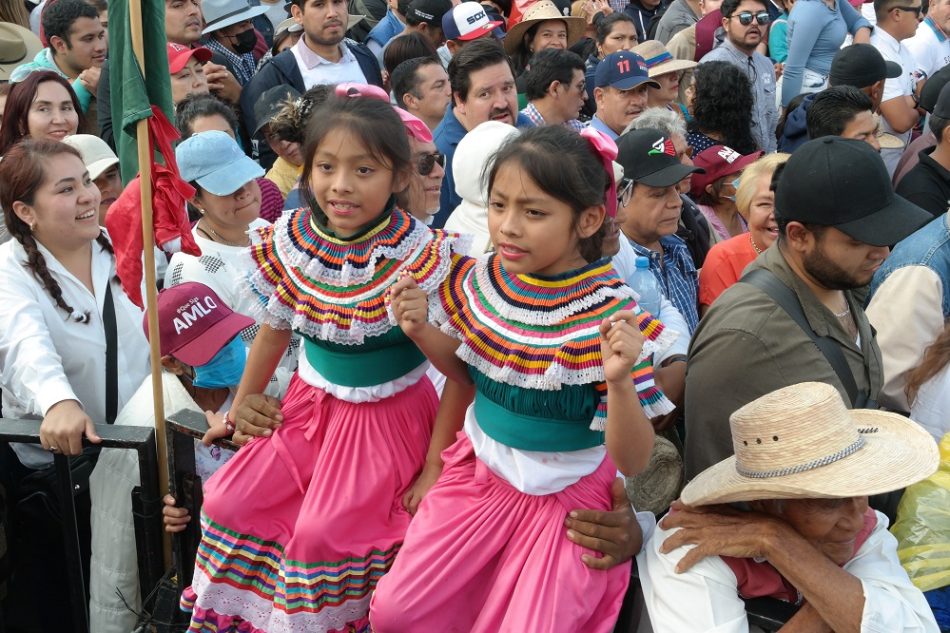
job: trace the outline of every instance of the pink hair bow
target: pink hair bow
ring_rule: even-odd
[[[357,83],[344,83],[336,86],[335,93],[338,97],[347,98],[356,98],[363,97],[377,99],[390,103],[390,97],[382,88],[372,85]],[[399,116],[409,136],[423,143],[429,143],[434,140],[431,132],[424,122],[417,117],[402,109],[394,106],[394,109]]]
[[[618,203],[617,196],[617,184],[614,176],[613,163],[618,155],[618,149],[616,143],[598,130],[589,127],[582,130],[580,134],[589,144],[600,159],[609,179],[609,185],[605,205],[607,215],[613,219],[616,215]]]

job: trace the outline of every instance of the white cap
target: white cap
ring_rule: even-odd
[[[78,150],[82,156],[83,162],[89,173],[91,179],[95,180],[111,167],[119,163],[119,159],[106,142],[97,136],[85,134],[76,134],[67,137],[62,141]]]

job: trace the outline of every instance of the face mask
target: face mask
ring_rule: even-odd
[[[731,195],[722,194],[722,198],[732,201],[734,204],[736,201],[736,195],[735,193]],[[738,177],[731,182],[734,191],[737,191],[741,178],[742,177]]]
[[[234,46],[237,54],[241,55],[249,53],[254,49],[257,40],[255,32],[253,28],[252,28],[231,37],[235,40]]]
[[[192,384],[196,387],[212,389],[219,388],[228,388],[238,385],[244,370],[247,354],[246,349],[240,336],[236,336],[225,346],[206,364],[194,368],[195,374]]]

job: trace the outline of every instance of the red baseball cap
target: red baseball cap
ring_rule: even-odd
[[[205,365],[229,342],[243,330],[255,323],[254,319],[232,311],[213,290],[203,284],[195,282],[187,282],[159,292],[157,303],[160,338],[160,352],[162,356],[171,356],[193,367]],[[143,323],[147,337],[149,333],[147,315]]]
[[[212,53],[209,49],[200,46],[192,48],[176,43],[167,43],[167,52],[170,74],[174,74],[181,71],[193,56],[202,64],[206,63],[212,59]]]
[[[761,157],[764,152],[760,150],[744,156],[726,145],[713,145],[692,158],[695,167],[703,169],[706,173],[698,173],[693,175],[691,181],[691,193],[695,196],[701,195],[706,186],[724,177],[744,170],[747,166]]]

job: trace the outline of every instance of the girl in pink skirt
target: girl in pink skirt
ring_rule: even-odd
[[[309,207],[284,214],[252,249],[248,285],[257,300],[257,321],[262,324],[251,349],[233,407],[248,394],[261,393],[295,331],[303,339],[298,368],[282,406],[283,424],[271,437],[253,440],[206,483],[200,543],[192,586],[183,594],[182,606],[192,614],[190,631],[293,632],[366,631],[370,593],[395,558],[410,520],[402,499],[423,491],[425,475],[416,480],[425,461],[438,399],[426,374],[428,362],[411,340],[389,322],[385,302],[387,291],[405,270],[425,289],[435,289],[448,274],[455,237],[431,230],[394,205],[393,194],[405,188],[412,166],[406,130],[388,101],[342,96],[331,100],[314,117],[306,139],[303,177]]]
[[[392,288],[391,311],[403,330],[450,380],[475,384],[476,395],[457,441],[443,453],[443,473],[420,505],[392,571],[378,584],[369,618],[376,633],[454,632],[607,633],[613,628],[629,580],[630,562],[605,571],[588,568],[580,558],[588,551],[569,541],[563,524],[574,507],[610,508],[610,487],[618,469],[630,477],[647,465],[654,441],[650,418],[672,410],[672,405],[654,386],[651,356],[671,342],[662,325],[638,307],[633,294],[602,255],[606,216],[615,214],[617,197],[611,169],[617,146],[597,132],[576,133],[556,126],[531,129],[500,148],[489,174],[489,228],[496,253],[478,260],[460,258],[431,304],[422,285],[407,275]]]

